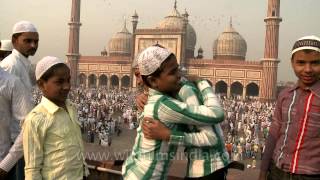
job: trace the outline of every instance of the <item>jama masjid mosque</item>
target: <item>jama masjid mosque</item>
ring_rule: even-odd
[[[131,66],[134,58],[140,52],[147,47],[157,43],[171,50],[177,57],[178,62],[181,66],[184,73],[188,75],[196,75],[206,79],[210,80],[215,88],[216,93],[221,93],[228,96],[232,95],[247,96],[257,96],[263,100],[268,100],[275,99],[276,94],[277,72],[279,60],[278,55],[279,31],[279,25],[282,20],[280,16],[280,0],[268,0],[267,16],[264,20],[266,24],[265,45],[264,56],[260,60],[248,61],[246,59],[247,44],[244,38],[233,28],[231,20],[229,25],[213,42],[213,57],[210,59],[203,59],[203,51],[200,47],[195,53],[195,47],[197,40],[196,31],[188,21],[189,12],[180,13],[175,2],[172,11],[161,21],[154,27],[143,29],[138,28],[139,17],[136,11],[132,17],[132,33],[128,30],[125,23],[120,31],[114,34],[108,43],[106,49],[101,52],[101,56],[84,56],[79,54],[79,30],[81,25],[80,20],[80,0],[73,0],[72,5],[71,20],[69,23],[70,29],[68,57],[68,62],[71,67],[72,84],[88,87],[127,88],[136,87],[136,82],[132,72]]]

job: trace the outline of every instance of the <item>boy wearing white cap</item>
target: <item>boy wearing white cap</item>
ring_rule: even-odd
[[[150,119],[157,119],[169,127],[176,136],[170,136],[169,141],[148,139],[146,134],[142,134],[142,122],[136,132],[138,132],[131,156],[128,157],[123,167],[122,171],[124,179],[166,179],[171,160],[175,155],[178,145],[173,142],[181,142],[179,138],[183,138],[181,134],[175,134],[174,132],[179,133],[181,127],[177,124],[189,124],[202,126],[216,124],[220,122],[224,119],[224,112],[217,99],[213,94],[212,89],[207,81],[199,81],[194,89],[198,88],[200,90],[198,96],[201,96],[205,105],[189,105],[181,101],[191,101],[195,98],[194,94],[183,94],[189,91],[189,86],[181,86],[177,61],[173,53],[164,48],[156,46],[152,46],[143,51],[138,58],[138,65],[144,84],[149,87],[149,92],[148,103],[144,107],[144,121],[149,121]],[[216,161],[224,167],[229,163],[227,152],[221,154],[216,154]],[[216,136],[210,137],[214,139],[202,142],[219,144]],[[195,145],[202,146],[201,142],[197,141],[193,141]],[[180,99],[180,102],[172,97],[174,97]],[[215,157],[207,157],[208,160]]]
[[[186,179],[225,179],[227,174],[228,168],[233,168],[243,170],[242,165],[236,162],[230,162],[228,157],[224,157],[225,163],[221,163],[222,156],[225,152],[223,136],[222,130],[219,124],[199,126],[193,125],[178,125],[182,128],[178,131],[171,130],[158,120],[147,119],[148,123],[145,121],[142,122],[142,130],[145,138],[150,139],[167,141],[172,145],[184,146],[186,155],[188,158],[188,168],[185,180]],[[199,105],[203,103],[201,99],[199,90],[195,87],[193,82],[199,81],[198,77],[187,76],[193,81],[189,82],[185,81],[184,77],[182,78],[184,83],[181,89],[184,93],[179,93],[184,97],[180,98],[189,105]],[[136,96],[136,103],[139,110],[142,111],[147,102],[148,97],[145,92]],[[139,69],[136,67],[134,72],[138,82],[142,80]],[[220,152],[216,151],[214,155],[214,149],[220,149]],[[208,154],[208,158],[204,158],[203,154]],[[137,62],[134,63],[137,66]],[[213,93],[212,96],[216,96]]]
[[[295,42],[292,51],[291,65],[298,79],[297,84],[293,87],[283,90],[279,95],[268,138],[266,142],[265,150],[261,166],[260,179],[279,180],[296,179],[311,180],[320,179],[320,90],[320,38],[315,36],[305,36]]]
[[[13,48],[11,40],[1,40],[0,43],[0,62],[12,52]]]
[[[70,88],[70,69],[64,62],[55,57],[47,56],[42,59],[37,63],[36,70],[36,74],[37,84],[43,95],[41,101],[27,116],[23,125],[23,145],[25,161],[25,174],[26,180],[45,179],[65,180],[66,179],[83,179],[88,173],[83,156],[83,149],[82,138],[80,128],[80,121],[78,123],[76,107],[67,99]]]
[[[23,86],[25,90],[21,92],[30,98],[30,104],[32,104],[32,87],[34,83],[34,72],[31,63],[27,57],[34,55],[38,47],[39,36],[37,30],[34,25],[30,22],[26,21],[20,21],[15,24],[13,28],[11,40],[14,48],[11,54],[5,58],[0,62],[0,66],[6,71],[11,74],[15,76],[21,81]],[[17,180],[24,180],[23,170],[24,162],[21,158],[23,154],[22,149],[22,140],[20,134],[16,140],[16,137],[18,136],[12,137],[12,142],[15,142],[8,154],[0,163],[0,169],[5,169],[10,170],[13,165],[17,163]],[[21,128],[13,123],[10,127],[10,131],[16,132],[20,132]],[[19,158],[21,160],[18,162]]]

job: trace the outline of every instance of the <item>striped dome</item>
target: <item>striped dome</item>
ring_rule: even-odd
[[[224,32],[220,34],[218,38],[214,41],[213,48],[213,58],[216,59],[226,59],[245,60],[247,49],[247,45],[245,39],[232,27],[232,23],[230,23],[230,26],[226,28]]]
[[[124,23],[124,26],[121,31],[116,33],[110,40],[108,44],[109,52],[110,56],[129,56],[131,53],[132,35],[128,30],[126,27],[126,23]]]
[[[184,17],[180,14],[175,6],[171,13],[162,20],[156,27],[158,29],[177,29],[182,30],[183,28],[184,21]],[[188,23],[187,26],[187,43],[186,48],[193,51],[195,48],[197,38],[196,37],[196,33],[193,27]]]

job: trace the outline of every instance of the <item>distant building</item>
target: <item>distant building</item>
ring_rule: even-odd
[[[84,87],[99,87],[104,86],[108,88],[125,88],[136,87],[136,82],[131,70],[132,59],[140,52],[148,46],[158,43],[174,52],[177,57],[178,62],[187,75],[197,75],[211,81],[215,88],[216,93],[223,94],[227,96],[238,96],[242,97],[251,96],[255,96],[265,100],[270,100],[276,98],[278,58],[279,25],[282,20],[280,17],[280,0],[269,0],[267,16],[264,20],[266,23],[265,50],[263,58],[259,60],[250,61],[246,60],[247,44],[245,40],[234,28],[231,19],[229,25],[214,41],[212,59],[203,59],[203,52],[202,48],[197,49],[199,54],[195,55],[195,48],[197,37],[196,32],[188,20],[189,13],[185,11],[182,15],[177,9],[176,1],[172,12],[167,16],[154,28],[142,29],[137,28],[138,20],[138,16],[136,12],[132,17],[132,34],[127,28],[125,22],[121,31],[118,32],[110,39],[106,49],[101,52],[101,56],[79,56],[78,62],[77,83]]]

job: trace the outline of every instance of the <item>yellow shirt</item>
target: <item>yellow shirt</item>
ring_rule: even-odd
[[[25,163],[25,180],[39,180],[43,179],[48,180],[76,180],[83,179],[84,173],[84,169],[83,146],[80,128],[80,125],[77,119],[76,108],[68,101],[66,101],[66,106],[68,111],[56,105],[43,96],[41,101],[27,116],[23,125],[23,144]]]

